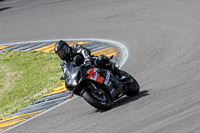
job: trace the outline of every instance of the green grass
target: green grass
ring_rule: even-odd
[[[53,89],[61,85],[61,80],[60,82],[59,77],[62,73],[60,66],[60,61],[56,54],[52,53],[47,53],[35,51],[31,51],[23,52],[19,51],[15,52],[11,51],[7,51],[0,54],[0,118],[1,118],[16,112],[17,110],[25,107],[34,101],[42,97],[42,95],[49,92]]]

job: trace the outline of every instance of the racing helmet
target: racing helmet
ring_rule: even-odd
[[[70,58],[70,53],[71,51],[69,46],[65,41],[61,40],[59,41],[55,44],[55,45],[54,49],[56,54],[60,57],[61,60],[69,60]]]

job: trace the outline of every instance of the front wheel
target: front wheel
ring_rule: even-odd
[[[101,110],[106,110],[104,111],[111,109],[112,107],[112,102],[111,100],[103,90],[98,89],[98,92],[95,92],[94,94],[94,92],[90,90],[86,90],[82,95],[82,96],[84,99],[86,101],[91,105]]]

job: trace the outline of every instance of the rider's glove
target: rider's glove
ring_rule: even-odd
[[[91,65],[91,63],[90,59],[85,59],[84,61],[84,65],[87,67]]]

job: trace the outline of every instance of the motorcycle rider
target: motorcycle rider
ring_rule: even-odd
[[[110,63],[110,59],[104,55],[99,55],[101,56],[96,57],[96,59],[93,59],[94,56],[91,55],[91,51],[78,44],[74,44],[74,45],[70,47],[66,41],[60,40],[55,45],[54,49],[56,54],[60,57],[61,61],[61,64],[60,64],[63,71],[64,64],[68,62],[73,61],[73,60],[76,55],[80,55],[82,59],[82,63],[80,64],[84,64],[87,67],[91,65],[95,65],[96,67],[103,68],[111,70],[116,74],[118,75],[121,80],[125,80],[129,77],[128,76],[124,71],[122,71],[115,66],[115,63],[111,62]]]

